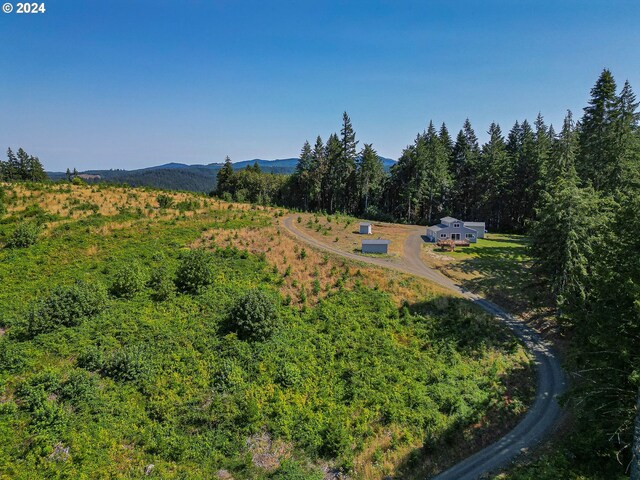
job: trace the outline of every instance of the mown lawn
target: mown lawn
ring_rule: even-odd
[[[458,281],[467,289],[482,294],[516,314],[533,319],[545,319],[550,313],[548,294],[533,281],[535,277],[530,273],[531,259],[528,253],[529,240],[526,236],[503,234],[487,234],[487,237],[468,247],[457,247],[454,252],[444,252],[432,244],[425,244],[425,261]]]

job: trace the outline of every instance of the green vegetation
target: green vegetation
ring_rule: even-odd
[[[42,227],[37,222],[30,220],[20,223],[12,233],[6,244],[6,248],[26,248],[35,244]]]
[[[132,207],[110,216],[85,212],[81,218],[51,219],[37,243],[26,249],[0,249],[0,317],[0,475],[18,479],[53,478],[141,478],[147,470],[151,478],[215,478],[218,471],[227,470],[237,479],[278,479],[321,478],[320,466],[324,463],[358,477],[361,467],[356,460],[372,442],[393,432],[394,444],[375,455],[402,463],[405,455],[420,458],[424,441],[432,449],[446,448],[450,433],[482,421],[490,412],[513,419],[522,412],[530,392],[513,388],[513,380],[529,362],[522,349],[501,327],[466,302],[437,295],[400,311],[388,293],[367,287],[343,288],[311,307],[285,303],[276,288],[277,275],[263,257],[229,247],[209,249],[191,248],[207,228],[262,228],[272,215],[266,211],[234,213],[212,201],[205,212],[152,218]],[[11,209],[1,220],[9,233],[23,215]],[[309,262],[312,253],[299,249],[296,261]],[[260,466],[264,456],[275,459],[270,466]],[[89,185],[74,192],[90,193]],[[110,189],[93,192],[96,198]],[[258,438],[269,440],[264,448]]]

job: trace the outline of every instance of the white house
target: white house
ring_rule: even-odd
[[[360,223],[359,226],[359,233],[362,234],[372,234],[372,227],[371,223]]]
[[[445,217],[440,219],[440,224],[427,227],[426,234],[428,240],[432,242],[436,242],[440,240],[466,240],[472,243],[476,243],[478,238],[484,238],[486,230],[484,222],[466,222],[450,217]]]

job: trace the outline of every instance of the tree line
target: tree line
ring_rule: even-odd
[[[34,181],[38,182],[46,180],[48,178],[40,161],[38,158],[28,154],[21,148],[18,149],[17,154],[14,154],[11,148],[7,148],[7,161],[0,160],[0,181]]]
[[[554,296],[559,321],[567,327],[573,341],[568,360],[572,383],[569,401],[576,406],[576,433],[572,436],[573,452],[579,455],[577,462],[589,465],[608,457],[613,464],[620,463],[634,480],[640,479],[640,139],[638,104],[628,81],[619,92],[611,72],[604,70],[591,91],[591,98],[580,121],[575,123],[570,113],[566,118],[545,168],[548,180],[544,183],[531,229],[535,273]]]
[[[417,135],[413,143],[405,148],[388,174],[372,144],[366,142],[360,150],[350,118],[345,111],[340,132],[331,134],[325,143],[319,135],[312,146],[307,140],[302,147],[299,162],[293,175],[276,179],[253,168],[234,172],[228,158],[223,169],[218,172],[216,194],[251,201],[264,201],[305,210],[347,213],[377,219],[423,224],[432,224],[445,214],[466,220],[486,221],[489,229],[523,233],[530,225],[545,186],[555,173],[549,166],[558,154],[559,140],[552,127],[547,125],[539,114],[532,126],[527,120],[516,122],[505,138],[499,125],[494,122],[489,128],[489,140],[481,146],[469,120],[465,121],[454,142],[444,122],[438,129],[430,122],[427,129]]]

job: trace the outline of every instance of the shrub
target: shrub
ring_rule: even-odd
[[[276,329],[278,325],[278,317],[276,305],[272,297],[260,290],[256,289],[249,291],[238,300],[231,311],[230,319],[231,323],[237,332],[239,337],[243,339],[262,341],[270,337]]]
[[[4,189],[0,188],[0,215],[5,213],[6,211],[7,210],[5,205],[6,201],[6,197]]]
[[[180,292],[194,294],[199,292],[205,287],[213,283],[214,277],[214,272],[212,262],[212,254],[203,249],[193,249],[182,254],[176,277],[175,284]]]
[[[322,480],[325,476],[318,471],[309,469],[309,468],[300,462],[290,459],[285,459],[281,465],[269,478],[273,480]]]
[[[123,298],[130,298],[143,289],[146,282],[146,275],[143,269],[138,262],[134,261],[123,265],[115,271],[109,291],[113,296]]]
[[[20,349],[19,344],[5,340],[0,339],[0,373],[9,372],[13,373],[18,371],[24,367],[26,359]]]
[[[61,286],[57,288],[45,299],[40,301],[27,317],[26,326],[27,332],[33,336],[54,330],[60,326],[65,326],[69,327],[77,325],[87,318],[98,314],[106,308],[107,296],[104,287],[98,283],[78,282],[71,286]]]
[[[136,382],[144,380],[148,375],[150,371],[150,357],[145,347],[141,345],[131,345],[122,348],[114,353],[105,363],[103,367],[103,373],[114,380]]]
[[[159,208],[170,208],[173,206],[174,202],[173,198],[170,196],[165,194],[161,194],[156,197],[157,203],[158,201]]]
[[[75,405],[81,402],[89,400],[95,396],[97,386],[96,377],[83,370],[73,370],[70,374],[66,381],[61,384],[59,391],[61,399],[66,400]]]
[[[25,248],[35,244],[38,236],[41,230],[41,228],[39,224],[33,221],[26,221],[21,223],[20,223],[16,229],[9,238],[6,247],[9,248]]]
[[[149,282],[149,286],[153,291],[152,298],[157,301],[163,301],[171,297],[175,290],[175,286],[168,270],[165,266],[161,266],[152,272]]]

